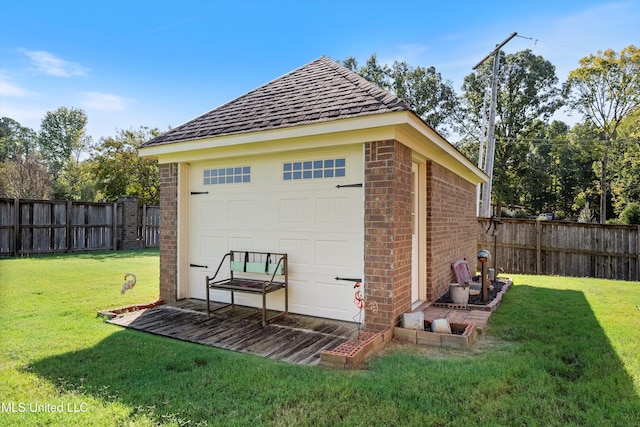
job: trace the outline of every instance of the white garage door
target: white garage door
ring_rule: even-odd
[[[357,185],[363,183],[363,158],[361,145],[347,149],[309,152],[287,155],[257,157],[248,159],[214,160],[190,165],[189,240],[189,297],[205,299],[205,275],[213,276],[222,256],[230,250],[239,250],[288,253],[289,266],[289,312],[352,321],[358,312],[353,302],[353,282],[336,280],[336,277],[361,278],[364,270],[363,189]],[[258,307],[262,303],[259,296],[237,293],[236,303]],[[284,309],[284,292],[276,292],[267,297],[268,308]],[[229,293],[217,290],[212,295],[212,300],[229,302]]]

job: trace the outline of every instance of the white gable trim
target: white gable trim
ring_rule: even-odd
[[[395,139],[408,146],[417,153],[441,165],[474,184],[487,181],[487,176],[456,149],[412,112],[408,111],[401,111],[392,113],[376,114],[360,117],[258,132],[245,133],[156,145],[139,149],[140,156],[157,158],[160,163],[188,163],[206,158],[243,157],[262,154],[321,148],[327,148],[374,141]]]

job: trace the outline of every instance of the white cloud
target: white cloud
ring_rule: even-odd
[[[556,74],[561,81],[566,79],[570,71],[578,67],[580,59],[590,55],[610,48],[618,52],[623,48],[635,42],[640,34],[637,25],[638,15],[632,2],[610,2],[584,8],[550,22],[546,31],[535,34],[525,34],[541,40],[536,45],[535,53],[540,54],[556,66]]]
[[[37,51],[21,50],[31,61],[37,70],[47,75],[61,77],[82,76],[87,74],[87,70],[79,64],[74,62],[64,60],[46,51]]]
[[[124,111],[128,108],[129,104],[134,101],[118,95],[100,92],[84,92],[79,95],[81,95],[80,105],[87,110],[96,110],[110,112]]]
[[[406,62],[410,65],[414,65],[418,60],[422,58],[423,54],[429,50],[429,47],[423,44],[415,43],[409,43],[405,44],[397,45],[393,47],[393,54],[378,58],[379,63],[390,66],[395,62]]]
[[[47,109],[43,107],[25,106],[15,105],[11,103],[2,102],[0,105],[0,117],[8,117],[18,122],[23,126],[36,130],[38,130],[42,119],[46,114]]]
[[[8,97],[21,98],[30,96],[34,95],[34,93],[16,84],[12,81],[11,77],[4,72],[0,72],[0,96]]]

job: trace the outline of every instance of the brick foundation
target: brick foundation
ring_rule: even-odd
[[[178,164],[173,163],[169,164],[160,164],[160,211],[161,215],[160,222],[160,298],[168,303],[175,302],[177,297],[177,234],[178,200],[177,196],[178,186]]]

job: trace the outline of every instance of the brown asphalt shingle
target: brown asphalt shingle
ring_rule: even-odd
[[[144,147],[204,138],[269,130],[376,114],[411,110],[404,102],[394,95],[378,87],[327,57],[323,56],[217,108],[143,144]]]

